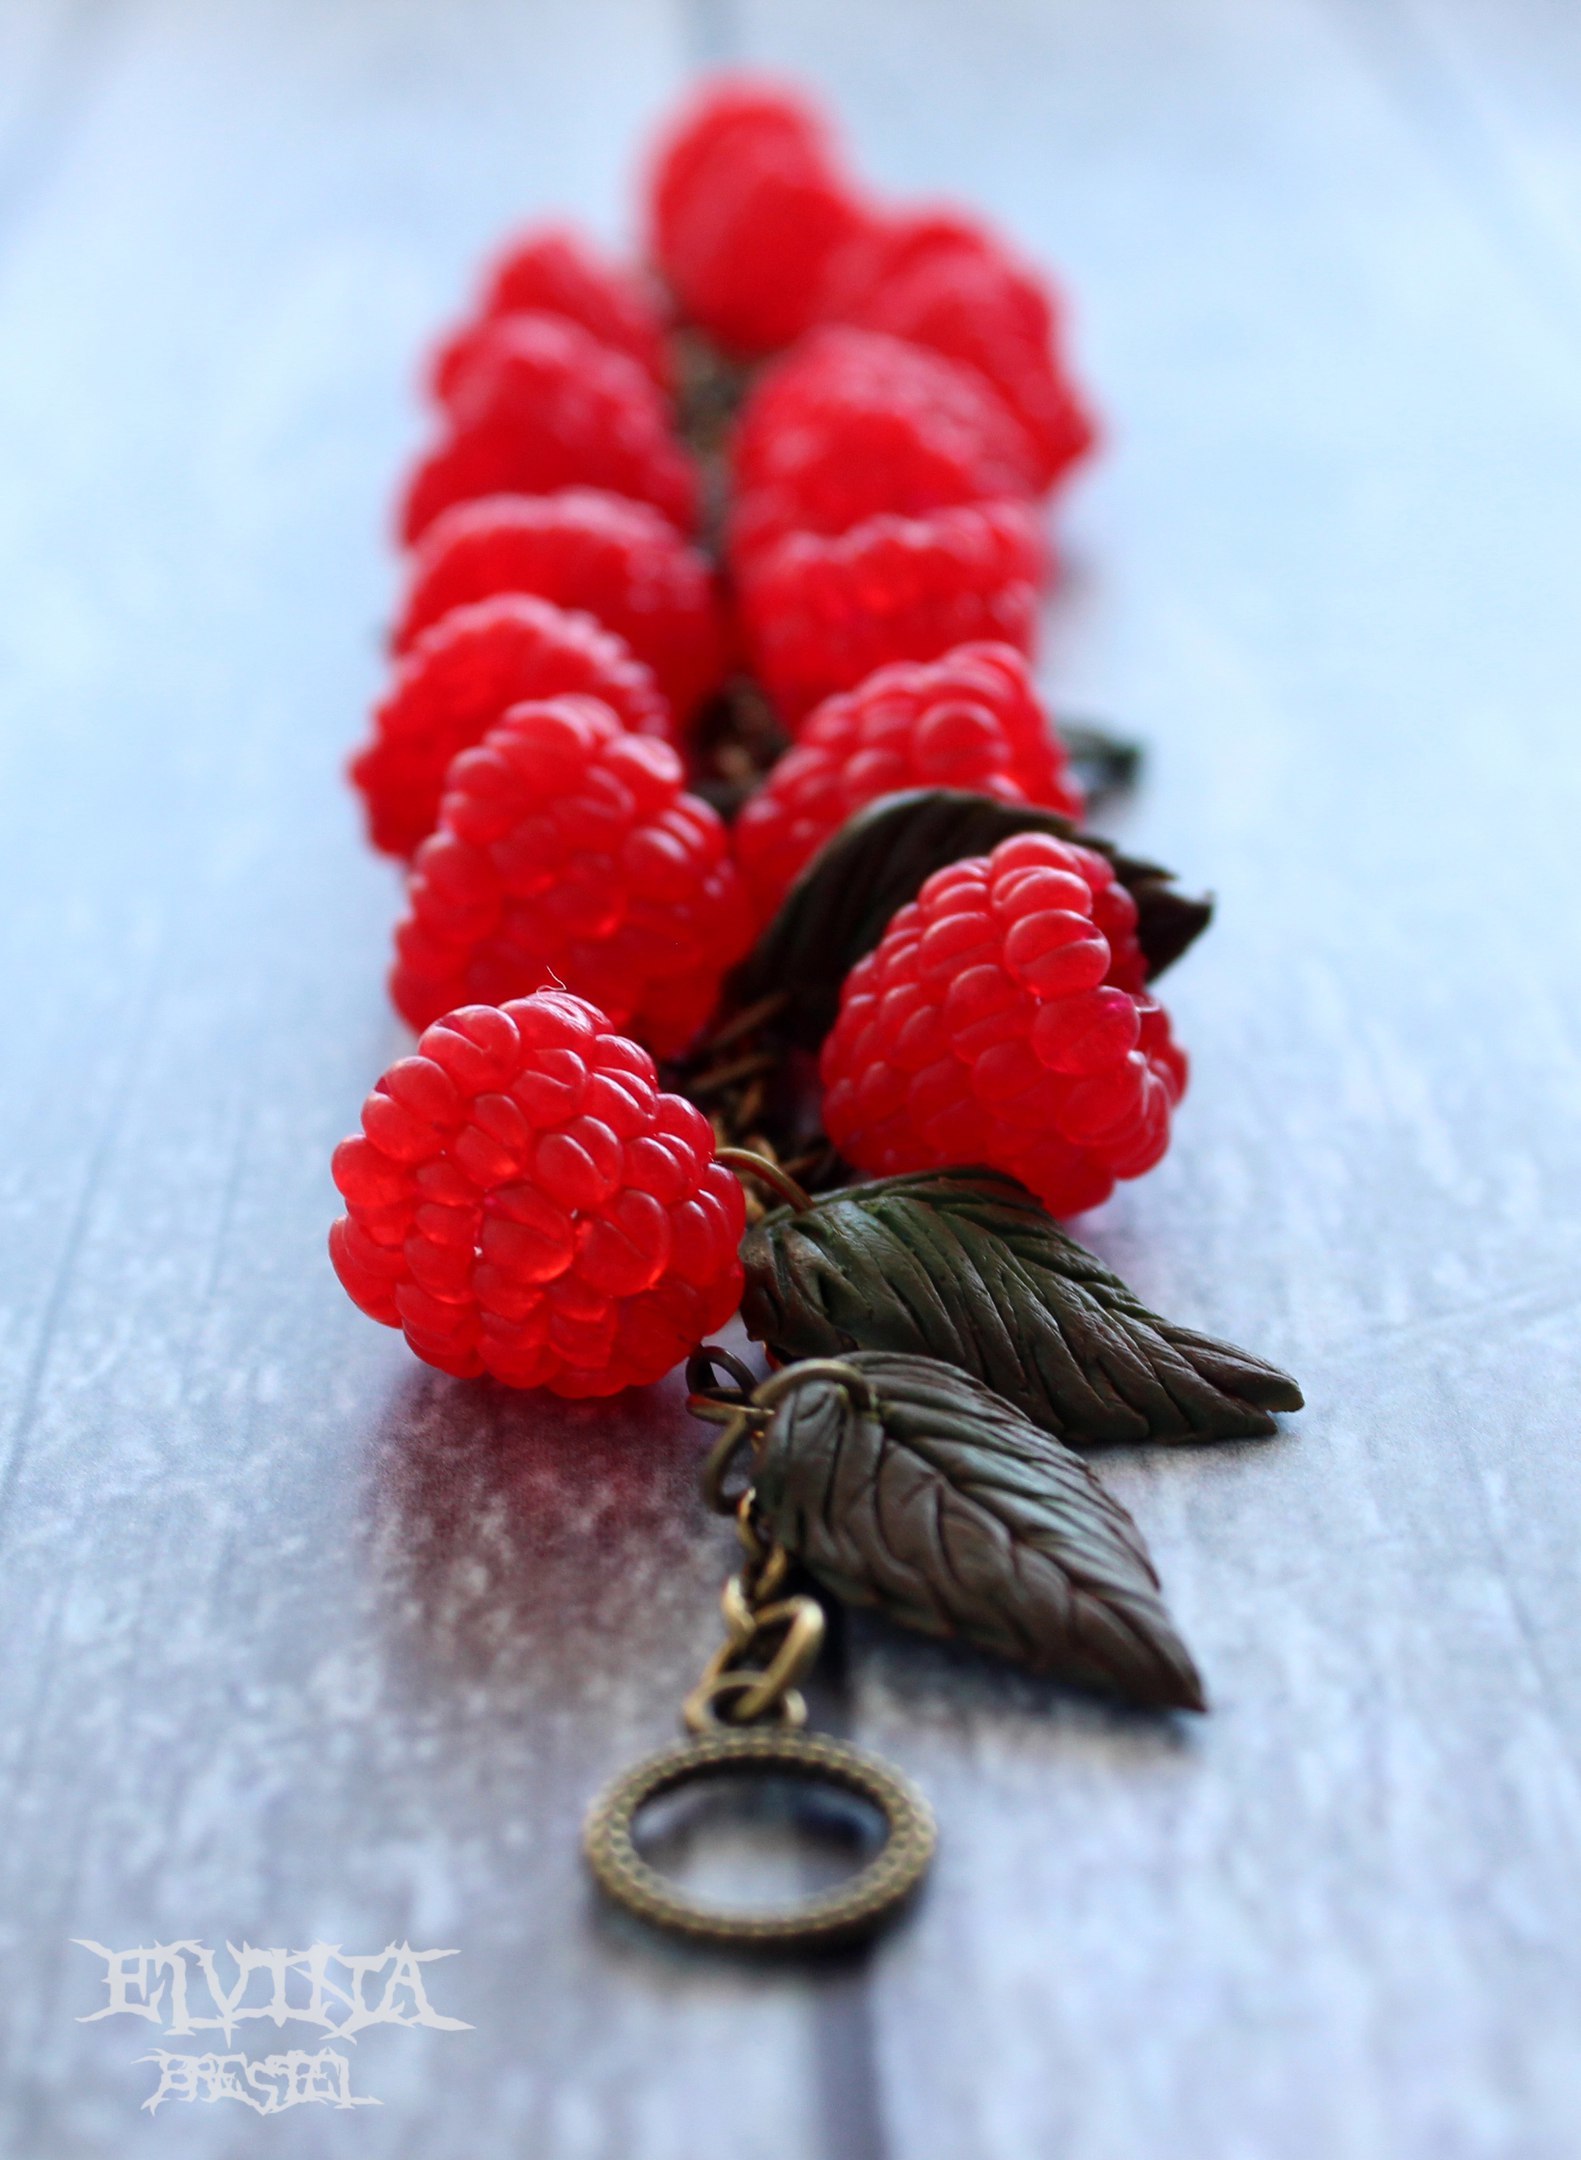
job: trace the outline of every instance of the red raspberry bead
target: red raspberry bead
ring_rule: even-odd
[[[837,327],[814,333],[763,376],[742,413],[733,458],[737,505],[731,528],[737,561],[797,530],[835,535],[880,512],[915,516],[943,506],[1036,494],[1036,458],[1023,430],[976,371],[898,339]]]
[[[724,826],[711,806],[683,791],[683,763],[670,745],[631,734],[614,712],[594,698],[573,696],[518,705],[450,767],[437,828],[413,859],[408,916],[398,929],[391,991],[400,1013],[417,1029],[457,1004],[504,1002],[557,980],[665,1056],[683,1051],[716,1004],[722,973],[744,950],[751,928]]]
[[[622,640],[590,617],[530,595],[507,594],[451,611],[419,636],[397,667],[389,692],[376,710],[372,738],[350,763],[350,776],[365,798],[370,838],[376,849],[408,856],[435,825],[447,768],[458,752],[478,742],[510,707],[526,699],[586,692],[602,698],[632,731],[661,738],[670,733],[669,709],[648,668],[635,658]]]
[[[1009,501],[942,509],[917,519],[876,515],[840,536],[795,535],[747,566],[741,582],[741,619],[753,664],[768,691],[792,725],[820,699],[855,685],[879,667],[900,659],[930,660],[959,644],[980,640],[1002,641],[1029,655],[1035,643],[1039,592],[1050,561],[1039,518],[1026,503]]]
[[[704,192],[706,178],[745,143],[776,142],[802,151],[824,163],[834,162],[833,138],[825,117],[812,103],[779,80],[726,70],[703,82],[654,145],[648,179],[649,213],[661,226],[679,217],[690,200]]]
[[[1044,835],[1023,835],[936,873],[892,920],[878,947],[853,968],[821,1060],[826,1131],[848,1160],[873,1175],[983,1163],[1017,1177],[1057,1215],[1076,1214],[1107,1199],[1116,1179],[1139,1176],[1159,1160],[1168,1146],[1172,1110],[1186,1086],[1187,1062],[1171,1038],[1167,1016],[1142,988],[1134,906],[1102,856]]]
[[[804,864],[855,811],[884,795],[911,788],[964,788],[1008,802],[1038,803],[1077,819],[1083,808],[1081,792],[1019,652],[1001,643],[963,644],[932,664],[900,663],[879,670],[849,693],[829,698],[810,715],[797,739],[742,810],[733,830],[737,861],[751,888],[760,921],[770,917]]]
[[[658,1379],[734,1314],[743,1282],[737,1251],[745,1217],[740,1187],[714,1157],[711,1129],[690,1103],[658,1090],[653,1060],[593,1007],[570,995],[548,991],[498,1007],[476,1006],[449,1013],[424,1032],[417,1053],[387,1070],[363,1105],[362,1132],[337,1148],[332,1172],[348,1209],[329,1234],[332,1263],[346,1292],[371,1317],[401,1330],[419,1358],[459,1377],[488,1374],[517,1387],[544,1386],[567,1397],[601,1396]]]
[[[725,639],[714,579],[707,559],[650,506],[591,489],[573,489],[546,496],[499,495],[451,507],[431,524],[412,558],[409,591],[395,642],[400,651],[452,608],[507,592],[532,593],[563,607],[587,612],[620,637],[652,671],[677,715],[688,715],[719,682],[725,670]]]
[[[991,234],[953,213],[924,212],[865,226],[830,264],[824,305],[829,318],[910,340],[972,367],[994,388],[1035,446],[1039,486],[1050,487],[1092,449],[1097,428],[1061,356],[1057,304],[1047,284]]]
[[[478,345],[483,328],[502,317],[524,313],[545,314],[577,323],[601,343],[623,353],[640,365],[661,390],[668,386],[664,320],[659,296],[642,274],[604,262],[577,233],[552,226],[524,234],[508,246],[491,265],[476,314],[437,351],[431,373],[434,392],[447,401]]]
[[[651,250],[687,317],[732,352],[752,357],[786,346],[813,321],[831,257],[861,229],[866,217],[841,176],[823,121],[809,105],[773,84],[733,77],[717,80],[688,108],[658,147],[650,179]]]
[[[484,328],[450,388],[443,438],[418,466],[407,489],[400,519],[403,541],[415,542],[440,513],[454,503],[501,492],[546,493],[583,484],[650,503],[680,529],[690,530],[697,519],[697,485],[694,470],[671,434],[667,405],[649,375],[625,354],[605,346],[577,324],[552,315],[517,313],[498,318]]]

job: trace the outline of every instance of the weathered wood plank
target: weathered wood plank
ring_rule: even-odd
[[[891,183],[958,188],[1071,272],[1081,344],[1114,423],[1112,454],[1071,519],[1074,590],[1058,616],[1049,676],[1075,709],[1111,712],[1154,742],[1152,779],[1125,836],[1220,891],[1216,930],[1168,987],[1197,1071],[1169,1163],[1097,1219],[1093,1238],[1158,1307],[1250,1341],[1302,1375],[1311,1409],[1279,1443],[1113,1466],[1149,1534],[1216,1701],[1209,1721],[1173,1732],[1079,1708],[980,1665],[869,1634],[858,1656],[858,1730],[914,1769],[940,1804],[945,1837],[934,1899],[879,1965],[879,2053],[891,2149],[924,2154],[1560,2155],[1573,2145],[1581,2085],[1572,2045],[1581,1975],[1566,1917],[1581,1883],[1574,1394],[1581,1159],[1571,831],[1577,802],[1575,524],[1581,409],[1570,324],[1483,196],[1344,13],[1223,3],[1186,9],[754,9],[752,49],[824,76]],[[1523,13],[1527,65],[1547,50],[1539,15]],[[1482,12],[1485,44],[1510,61],[1502,17]]]
[[[385,2103],[354,2118],[359,2152],[685,2155],[717,2141],[746,2156],[813,2150],[841,2039],[793,1977],[736,1975],[665,1951],[595,1916],[575,1854],[580,1808],[603,1777],[672,1733],[678,1696],[713,1643],[730,1539],[695,1500],[698,1433],[672,1384],[604,1416],[437,1383],[344,1302],[324,1262],[328,1151],[399,1040],[381,987],[396,885],[364,851],[338,767],[376,685],[390,577],[381,521],[418,424],[416,358],[510,217],[566,205],[613,232],[633,143],[682,68],[686,25],[635,0],[571,9],[159,5],[130,9],[68,145],[0,257],[0,530],[7,771],[0,815],[0,924],[11,1035],[0,1078],[6,1136],[0,1264],[5,1660],[0,1680],[0,1947],[8,1975],[6,2150],[37,2156],[119,2150],[155,2073],[133,2061],[161,2036],[130,2019],[74,2024],[103,1999],[96,1965],[67,1938],[455,1946],[435,1998],[474,2033],[368,2034],[355,2051],[357,2085]],[[159,2130],[196,2154],[251,2150],[249,2119],[230,2105],[168,2110]],[[298,2155],[343,2149],[317,2108],[262,2131]]]
[[[787,2155],[1268,2154],[1398,2160],[1568,2154],[1580,2105],[1571,2042],[1581,1983],[1567,1912],[1581,1872],[1575,1484],[1567,1422],[1581,1266],[1577,967],[1566,888],[1576,787],[1573,513],[1581,431],[1566,270],[1565,22],[1444,0],[1384,56],[1345,13],[1313,5],[768,7],[319,8],[142,0],[99,19],[47,165],[0,244],[0,952],[13,1033],[0,1070],[0,1627],[0,1945],[8,1971],[7,2150],[54,2156],[120,2149],[148,2080],[145,2028],[72,2023],[97,1998],[75,1935],[456,1945],[436,1994],[474,2033],[368,2036],[358,2082],[385,2101],[344,2135],[317,2109],[263,2132],[293,2154]],[[599,1777],[669,1731],[675,1694],[710,1645],[726,1540],[702,1517],[675,1383],[608,1416],[483,1395],[429,1377],[340,1301],[322,1262],[327,1152],[397,1040],[378,985],[394,888],[360,850],[336,767],[374,684],[390,579],[377,521],[418,424],[412,361],[508,217],[558,203],[614,232],[632,143],[691,61],[734,49],[821,80],[881,181],[975,199],[1072,276],[1081,348],[1114,426],[1110,458],[1077,501],[1048,674],[1059,695],[1147,732],[1156,755],[1127,835],[1220,890],[1221,923],[1170,992],[1198,1068],[1175,1154],[1091,1230],[1151,1301],[1292,1363],[1313,1407],[1270,1446],[1115,1462],[1216,1695],[1206,1724],[1165,1732],[870,1627],[855,1630],[856,1725],[932,1789],[946,1837],[933,1895],[871,1970],[751,1975],[659,1949],[591,1908],[575,1860],[576,1815]],[[1501,199],[1424,105],[1418,60],[1449,24],[1519,189]],[[198,2107],[160,2118],[192,2154],[250,2151],[251,2123]]]

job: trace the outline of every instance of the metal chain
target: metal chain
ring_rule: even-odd
[[[862,1372],[837,1359],[803,1360],[754,1385],[751,1373],[727,1352],[707,1345],[689,1367],[692,1413],[724,1428],[709,1454],[702,1479],[705,1498],[713,1510],[734,1515],[746,1560],[727,1584],[720,1600],[727,1634],[683,1704],[684,1727],[694,1734],[774,1722],[787,1729],[804,1726],[808,1710],[799,1685],[815,1662],[824,1641],[825,1615],[816,1597],[803,1593],[782,1594],[792,1555],[760,1532],[753,1483],[733,1492],[726,1483],[740,1459],[761,1453],[776,1406],[788,1392],[813,1377],[837,1380],[861,1407],[872,1407],[872,1389]],[[715,1364],[729,1370],[736,1385],[724,1389],[712,1383]]]
[[[773,1721],[786,1728],[799,1728],[806,1723],[807,1707],[799,1685],[815,1663],[824,1639],[825,1617],[818,1600],[808,1594],[779,1595],[791,1563],[784,1546],[764,1542],[754,1522],[754,1493],[749,1486],[736,1506],[737,1531],[746,1555],[742,1569],[726,1583],[721,1602],[727,1638],[711,1658],[683,1705],[683,1721],[689,1732],[703,1733],[725,1725],[744,1727]]]

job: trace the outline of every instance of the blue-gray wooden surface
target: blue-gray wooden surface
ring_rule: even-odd
[[[1576,1473],[1581,1280],[1581,10],[1560,0],[574,0],[4,0],[0,7],[0,1617],[0,1975],[6,2154],[593,2160],[1567,2160],[1581,2148],[1581,1504]],[[1112,445],[1066,519],[1071,573],[1047,649],[1054,697],[1142,732],[1154,753],[1125,835],[1219,892],[1220,923],[1170,988],[1196,1074],[1169,1161],[1090,1223],[1091,1240],[1168,1313],[1245,1340],[1300,1373],[1310,1408],[1270,1445],[1112,1460],[1210,1682],[1212,1718],[1165,1729],[870,1627],[853,1632],[844,1717],[935,1797],[944,1845],[924,1908],[864,1966],[754,1974],[665,1950],[594,1913],[574,1853],[585,1793],[671,1729],[674,1700],[713,1641],[727,1542],[692,1496],[699,1445],[674,1385],[613,1412],[494,1401],[425,1372],[341,1298],[323,1260],[328,1153],[398,1041],[380,986],[395,885],[363,848],[338,767],[376,687],[392,585],[386,503],[420,427],[413,363],[506,223],[553,205],[619,234],[635,143],[696,63],[730,55],[797,68],[830,93],[877,182],[964,194],[1066,273]],[[456,1947],[436,1994],[473,2032],[369,2035],[356,2071],[383,2108],[258,2120],[232,2103],[140,2115],[151,2026],[75,2022],[103,1998],[77,1937]]]

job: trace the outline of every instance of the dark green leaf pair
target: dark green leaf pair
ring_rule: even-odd
[[[774,1382],[778,1399],[754,1474],[755,1508],[771,1533],[830,1591],[936,1636],[958,1637],[1040,1672],[1113,1691],[1146,1706],[1203,1709],[1201,1679],[1159,1595],[1158,1580],[1137,1527],[1084,1462],[977,1381],[932,1359],[863,1350],[844,1361],[849,1378],[825,1364]]]
[[[1013,1179],[984,1169],[889,1178],[823,1195],[803,1212],[777,1211],[748,1232],[741,1249],[748,1280],[741,1313],[748,1329],[783,1361],[871,1350],[941,1358],[990,1387],[1045,1430],[1076,1445],[1244,1438],[1274,1432],[1272,1412],[1299,1409],[1302,1393],[1290,1377],[1248,1353],[1167,1321],[1148,1310],[1110,1269],[1065,1234],[1033,1197]]]
[[[961,791],[927,790],[890,794],[855,814],[822,848],[791,889],[774,920],[731,982],[730,999],[737,1010],[784,992],[773,1026],[782,1040],[816,1049],[833,1024],[843,983],[853,964],[877,945],[895,912],[914,898],[929,876],[948,863],[983,854],[1018,832],[1045,832],[1105,854],[1138,905],[1138,937],[1151,980],[1179,958],[1211,919],[1212,903],[1176,891],[1171,872],[1129,856],[1050,810]]]

